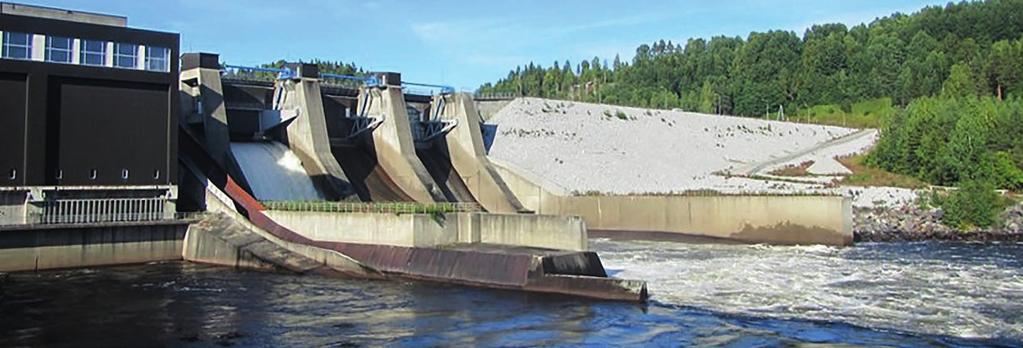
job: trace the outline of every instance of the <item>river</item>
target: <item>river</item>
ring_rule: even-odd
[[[329,346],[340,347],[389,345],[418,347],[444,345],[503,346],[563,345],[618,346],[797,346],[827,343],[869,346],[1021,346],[1023,336],[1023,244],[971,244],[957,243],[863,244],[852,248],[682,244],[669,242],[613,241],[600,239],[590,242],[613,276],[648,280],[653,299],[644,305],[480,289],[420,282],[370,281],[243,271],[179,262],[14,274],[0,286],[0,346]]]

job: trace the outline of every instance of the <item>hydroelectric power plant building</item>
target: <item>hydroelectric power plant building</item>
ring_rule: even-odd
[[[20,5],[4,4],[0,18],[3,63],[0,67],[0,107],[3,111],[0,126],[0,166],[5,174],[0,186],[11,187],[27,186],[72,187],[91,189],[107,186],[161,188],[169,190],[176,180],[177,144],[177,115],[178,35],[174,34],[126,28],[124,18],[82,14],[83,22],[28,16],[24,14],[50,14],[46,9],[21,10]]]
[[[177,34],[127,28],[127,18],[6,3],[0,4],[0,200],[0,268],[8,270],[58,268],[170,258],[180,246],[187,223],[174,220],[177,176],[178,56],[179,38]],[[147,247],[149,251],[112,253],[103,246]]]

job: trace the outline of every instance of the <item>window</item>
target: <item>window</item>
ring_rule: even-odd
[[[114,67],[127,68],[133,69],[137,67],[137,58],[138,46],[133,44],[119,43],[114,43]]]
[[[169,72],[169,65],[170,49],[159,47],[147,47],[146,49],[145,66],[146,70],[152,71]]]
[[[80,40],[80,64],[98,66],[104,66],[106,59],[106,43],[102,41],[90,40]]]
[[[72,63],[72,44],[73,40],[71,38],[59,37],[47,37],[46,41],[45,60],[50,62],[67,63]]]
[[[3,32],[3,40],[2,55],[4,58],[23,59],[31,59],[32,43],[32,35],[23,33],[11,32]]]

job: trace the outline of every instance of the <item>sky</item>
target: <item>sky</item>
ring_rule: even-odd
[[[401,72],[405,81],[451,85],[462,90],[473,90],[481,84],[504,77],[517,66],[533,62],[547,66],[567,59],[574,65],[597,56],[610,62],[617,53],[624,60],[631,60],[638,45],[663,39],[683,43],[689,38],[722,35],[746,37],[750,31],[789,30],[801,35],[810,25],[839,22],[852,26],[897,12],[912,13],[927,5],[942,5],[941,1],[905,0],[723,0],[654,1],[638,0],[539,1],[453,0],[293,0],[285,1],[247,0],[8,0],[17,2],[126,16],[131,27],[181,33],[181,51],[219,53],[222,62],[239,65],[256,65],[284,58],[289,61],[319,59],[352,62],[368,70]]]

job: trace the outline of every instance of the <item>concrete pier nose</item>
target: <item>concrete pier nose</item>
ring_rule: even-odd
[[[440,143],[445,146],[445,151],[449,156],[450,163],[473,196],[488,212],[499,213],[527,213],[533,211],[523,206],[495,169],[487,157],[483,141],[480,116],[471,95],[466,92],[434,96],[433,107],[442,108],[439,112],[442,119],[453,121],[457,126],[444,136],[444,141]]]

